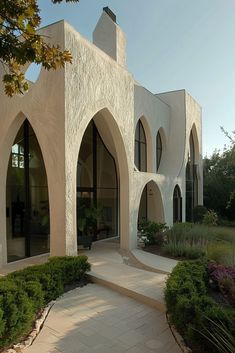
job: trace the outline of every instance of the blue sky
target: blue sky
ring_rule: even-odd
[[[209,155],[216,149],[223,150],[223,146],[230,143],[220,130],[220,125],[230,132],[235,130],[235,24],[234,16],[235,12],[235,0],[149,0],[145,1],[135,0],[81,0],[76,4],[69,3],[53,5],[49,0],[38,0],[39,6],[41,10],[42,26],[59,20],[64,19],[74,26],[84,37],[91,40],[92,33],[104,6],[109,6],[117,16],[117,21],[126,34],[127,42],[128,69],[134,76],[137,81],[154,93],[175,90],[184,88],[199,102],[203,110],[203,154]]]

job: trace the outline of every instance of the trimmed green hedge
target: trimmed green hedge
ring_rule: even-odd
[[[43,308],[48,302],[59,297],[65,291],[65,286],[81,281],[84,277],[86,272],[90,270],[90,265],[87,260],[87,256],[80,256],[76,257],[57,257],[51,258],[46,264],[29,267],[23,270],[14,272],[0,279],[0,349],[18,341],[32,329],[32,324],[39,310]]]
[[[222,323],[232,335],[235,335],[235,310],[219,306],[208,294],[208,279],[207,263],[204,261],[197,261],[189,262],[185,261],[178,264],[172,272],[167,281],[165,292],[165,298],[168,311],[171,321],[184,338],[188,346],[197,352],[204,353],[218,353],[219,351],[207,338],[209,330],[210,333],[214,328],[213,322]]]

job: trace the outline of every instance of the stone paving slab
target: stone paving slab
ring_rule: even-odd
[[[123,259],[118,250],[119,244],[108,242],[94,244],[92,250],[83,252],[88,256],[88,261],[91,263],[92,267],[90,274],[92,281],[99,284],[104,285],[125,295],[129,296],[165,312],[164,293],[163,293],[167,276],[166,274],[151,272],[127,265],[124,263]]]
[[[165,286],[165,282],[167,277],[166,275],[153,273],[134,268],[123,264],[117,264],[113,265],[112,263],[104,264],[97,264],[93,257],[92,261],[89,257],[89,260],[92,264],[92,270],[89,275],[93,282],[106,286],[112,289],[117,291],[122,294],[129,296],[154,307],[161,311],[165,312],[165,306],[164,299],[163,290]]]
[[[82,288],[78,288],[63,295],[55,304],[52,308],[40,333],[34,342],[32,346],[25,350],[25,353],[180,353],[181,351],[174,339],[169,328],[164,314],[146,305],[108,289],[95,284],[89,284]]]
[[[176,260],[157,255],[149,253],[140,249],[133,249],[131,252],[137,259],[140,262],[145,265],[161,271],[167,273],[171,273],[174,267],[177,265],[178,261]]]

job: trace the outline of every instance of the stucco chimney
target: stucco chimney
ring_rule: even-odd
[[[124,32],[121,29],[116,23],[116,16],[108,7],[104,7],[103,12],[93,32],[93,43],[111,57],[116,61],[122,66],[125,67],[126,65],[126,40]]]

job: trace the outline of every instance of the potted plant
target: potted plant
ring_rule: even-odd
[[[93,206],[89,208],[86,208],[83,204],[78,210],[77,226],[79,231],[78,234],[78,245],[82,245],[86,248],[87,248],[91,249],[92,241],[92,240],[96,239],[97,222],[101,218],[102,210],[101,206]]]

